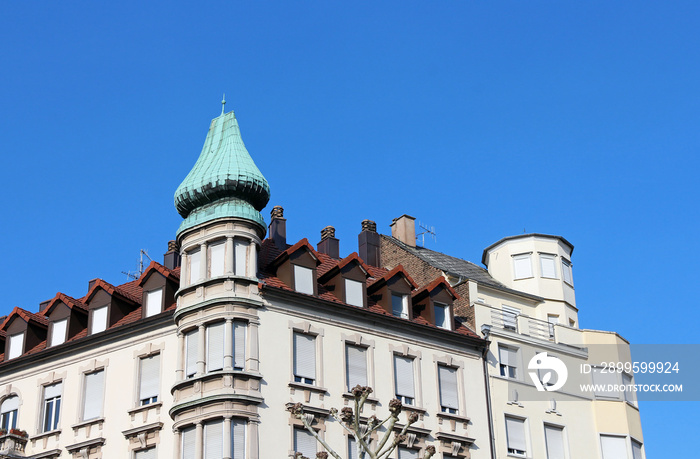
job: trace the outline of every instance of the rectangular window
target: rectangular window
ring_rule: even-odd
[[[634,440],[631,440],[632,447],[633,459],[643,459],[642,448],[642,444]]]
[[[349,391],[357,385],[364,386],[368,386],[367,375],[367,348],[348,344],[346,344],[346,378],[347,390]]]
[[[540,259],[541,277],[553,279],[557,279],[556,270],[555,256],[546,254],[540,254]]]
[[[298,265],[294,265],[295,290],[298,292],[307,294],[312,295],[314,294],[313,281],[313,270],[309,268],[303,267]]]
[[[223,420],[218,420],[216,421],[210,421],[204,424],[204,452],[203,459],[220,459],[224,457],[223,446]]]
[[[152,448],[144,449],[145,450],[136,451],[134,455],[134,459],[156,459],[156,449],[157,448],[153,447]]]
[[[246,358],[245,347],[247,323],[242,321],[234,321],[233,325],[234,331],[234,336],[233,343],[234,347],[233,352],[233,364],[234,370],[238,370],[241,371],[245,369]]]
[[[516,456],[525,457],[527,456],[527,450],[525,432],[525,420],[507,417],[505,419],[506,424],[507,446],[508,454]]]
[[[617,391],[608,390],[608,386],[613,385],[618,385],[619,383],[616,373],[607,368],[605,374],[602,367],[592,367],[592,381],[594,385],[594,394],[596,398],[619,398],[619,395]]]
[[[539,380],[545,388],[550,386],[554,386],[558,381],[558,373],[549,369],[537,369],[537,375]],[[557,356],[548,353],[548,357],[558,358]]]
[[[225,242],[220,242],[209,245],[209,277],[211,278],[221,276],[224,274],[225,246]]]
[[[100,370],[95,372],[86,374],[84,376],[83,413],[82,420],[84,421],[99,418],[102,414],[104,387],[104,370]]]
[[[549,332],[549,338],[553,340],[555,335],[555,325],[559,323],[559,317],[558,315],[548,314],[547,316]]]
[[[7,359],[12,359],[21,356],[23,352],[24,334],[21,333],[10,336],[9,345],[10,343]]]
[[[546,424],[544,425],[547,455],[547,459],[566,459],[564,441],[563,428]]]
[[[190,285],[196,282],[200,277],[200,270],[201,254],[199,249],[188,254],[189,266],[189,283]]]
[[[293,345],[294,347],[294,378],[295,382],[299,382],[307,384],[314,384],[316,380],[316,349],[315,336],[295,332],[293,337],[294,341]]]
[[[211,372],[224,369],[224,354],[225,324],[222,322],[207,326],[207,342],[206,340],[207,349],[206,372]]]
[[[231,423],[231,459],[246,459],[246,422],[239,419],[233,419]]]
[[[193,377],[197,372],[198,348],[198,330],[195,329],[185,334],[186,348],[186,366],[185,373],[187,378]]]
[[[437,327],[449,330],[452,329],[450,325],[451,321],[450,313],[448,305],[443,303],[436,302],[434,303],[435,323]]]
[[[517,331],[517,318],[520,313],[520,309],[504,305],[502,305],[502,313],[503,325],[504,329],[513,331]]]
[[[364,305],[363,297],[364,298],[363,284],[364,283],[349,279],[345,279],[345,295],[346,303],[356,306],[361,307]]]
[[[567,260],[562,258],[562,275],[564,282],[565,282],[570,285],[573,286],[572,274],[572,270],[571,263]]]
[[[403,447],[399,447],[398,450],[398,459],[419,459],[419,454],[417,450],[407,448]]]
[[[305,429],[306,428],[294,427],[294,451],[303,455],[309,458],[315,458],[317,450],[317,441],[312,434]]]
[[[529,278],[533,277],[532,271],[531,254],[525,254],[523,255],[519,255],[513,256],[514,276],[514,280]]]
[[[19,397],[15,396],[12,396],[5,399],[0,407],[0,428],[7,430],[12,429],[17,427],[17,419],[19,404]]]
[[[146,293],[146,317],[150,317],[156,315],[160,313],[162,308],[162,299],[163,289],[158,289]]]
[[[61,401],[62,383],[60,382],[55,384],[44,386],[43,403],[43,413],[42,432],[48,432],[58,429],[58,426],[60,417]]]
[[[394,355],[394,364],[395,390],[396,398],[406,405],[414,405],[415,395],[413,368],[414,360],[410,358]]]
[[[625,437],[618,436],[600,435],[602,454],[603,459],[627,459],[628,457],[627,446]]]
[[[458,413],[459,405],[457,373],[457,369],[438,364],[438,374],[440,398],[441,411],[445,413],[456,414]]]
[[[248,243],[244,241],[238,240],[234,240],[235,252],[235,274],[239,276],[247,276],[247,261]]]
[[[392,301],[392,314],[397,317],[405,318],[409,318],[408,311],[408,295],[394,294],[391,295]]]
[[[622,373],[622,384],[624,385],[624,389],[623,393],[625,401],[629,402],[636,406],[637,405],[635,393],[631,386],[632,384],[632,377],[626,373]]]
[[[66,336],[67,325],[68,319],[64,319],[53,322],[51,325],[51,341],[50,346],[54,346],[59,345],[65,342]]]
[[[108,306],[104,306],[92,310],[91,334],[95,334],[106,330],[107,326],[107,318]]]
[[[156,354],[148,357],[141,358],[139,362],[140,367],[139,370],[139,405],[143,406],[158,402],[158,396],[159,398],[160,368],[160,354]]]
[[[518,379],[517,362],[517,349],[512,348],[499,345],[498,349],[499,351],[499,357],[500,375],[509,378]]]
[[[196,453],[196,426],[191,426],[181,431],[181,445],[182,459],[195,459]]]
[[[347,454],[348,459],[358,459],[357,448],[355,438],[351,436],[347,436],[348,442],[348,456]]]

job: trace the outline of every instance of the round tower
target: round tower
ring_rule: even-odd
[[[189,458],[215,457],[230,458],[236,457],[257,458],[257,443],[258,407],[261,403],[258,345],[258,309],[263,304],[258,292],[257,253],[267,228],[260,212],[269,201],[270,193],[269,185],[245,147],[234,112],[224,113],[222,108],[222,115],[212,120],[201,154],[192,169],[175,192],[175,207],[184,219],[176,234],[182,260],[180,288],[176,294],[177,308],[174,317],[177,325],[178,341],[177,381],[172,390],[174,405],[170,412],[176,434],[176,457]]]

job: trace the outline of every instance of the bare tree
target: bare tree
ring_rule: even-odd
[[[417,413],[411,411],[407,415],[407,422],[398,433],[394,429],[403,407],[401,401],[393,398],[389,403],[389,415],[381,421],[373,414],[364,424],[361,420],[360,415],[369,395],[374,391],[369,387],[357,385],[352,390],[354,401],[354,409],[349,407],[342,408],[340,412],[334,408],[330,409],[330,414],[355,441],[357,459],[386,459],[400,444],[406,440],[406,433],[409,427],[419,419]],[[327,459],[329,455],[336,459],[344,458],[326,443],[312,427],[309,421],[304,414],[303,404],[298,403],[288,408],[292,415],[301,421],[306,429],[322,446],[326,451],[316,453],[316,459]],[[436,453],[435,447],[431,445],[426,448],[422,459],[429,459]],[[377,442],[371,442],[371,435],[383,427],[384,429]],[[295,453],[295,459],[308,459],[300,453]]]

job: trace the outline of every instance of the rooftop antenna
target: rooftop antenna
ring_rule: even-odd
[[[150,261],[148,262],[153,261],[148,254],[147,250],[143,249],[140,249],[138,267],[137,271],[120,271],[126,275],[128,280],[134,280],[138,279],[145,270],[144,263],[144,257]]]
[[[436,241],[436,231],[434,226],[429,226],[422,224],[424,223],[419,222],[419,228],[423,230],[423,231],[415,235],[421,238],[421,247],[425,247],[425,235],[428,234],[435,243]]]

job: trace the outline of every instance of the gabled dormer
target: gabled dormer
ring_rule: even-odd
[[[278,278],[295,291],[311,295],[317,296],[317,266],[320,264],[319,255],[309,243],[307,239],[305,238],[284,251],[272,262],[270,266]]]
[[[175,294],[179,285],[179,277],[171,270],[153,261],[152,261],[140,278],[138,284],[142,290],[142,318],[150,317],[158,314],[162,312],[175,302]]]
[[[428,323],[447,330],[454,330],[454,319],[453,304],[460,297],[443,277],[439,277],[429,284],[413,293],[412,297],[414,317],[421,317]]]
[[[366,281],[369,276],[369,268],[359,257],[357,253],[352,253],[325,272],[319,278],[319,283],[334,294],[339,300],[351,305],[359,307],[367,307]]]
[[[90,288],[89,292],[85,298],[85,302],[89,308],[88,335],[92,335],[103,331],[115,324],[139,306],[141,299],[140,295],[137,296],[120,288],[114,286],[101,279],[95,279],[90,282]]]
[[[15,307],[11,313],[10,313],[0,329],[5,332],[6,336],[5,349],[5,361],[19,357],[43,342],[46,338],[48,322],[43,316]]]
[[[397,317],[408,319],[412,319],[411,292],[418,286],[404,269],[401,264],[376,280],[367,287],[367,294],[380,306],[388,313]]]
[[[88,306],[80,301],[69,296],[59,292],[54,298],[46,303],[40,314],[48,318],[48,325],[47,347],[51,347],[59,345],[71,339],[87,328],[88,320]]]

